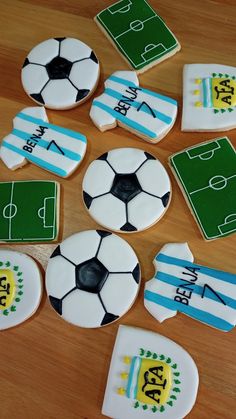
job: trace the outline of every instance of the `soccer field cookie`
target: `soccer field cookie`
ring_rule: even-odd
[[[59,227],[59,208],[60,186],[57,182],[49,181],[14,181],[12,182],[0,182],[0,242],[44,242],[53,241],[57,238]]]
[[[145,284],[144,300],[144,304],[147,309],[155,318],[161,322],[166,319],[175,316],[177,312],[181,312],[193,318],[222,331],[229,331],[234,328],[236,321],[236,275],[226,272],[195,264],[193,255],[190,250],[187,243],[169,243],[164,246],[156,256],[154,260],[154,264],[156,271],[155,277]]]
[[[183,77],[183,103],[182,126],[182,131],[222,131],[232,129],[236,127],[236,67],[214,64],[192,64],[184,66]]]
[[[162,139],[170,130],[175,122],[177,114],[177,104],[176,100],[158,93],[139,87],[139,81],[135,72],[131,71],[117,71],[110,76],[105,82],[105,89],[103,94],[93,100],[92,106],[90,112],[90,116],[95,125],[102,131],[114,128],[118,125],[135,134],[145,140],[152,143],[156,143]]]
[[[84,203],[90,214],[98,223],[112,230],[123,232],[136,232],[149,228],[154,224],[163,216],[167,209],[170,202],[171,192],[171,187],[169,177],[163,165],[152,155],[142,150],[134,148],[120,148],[108,152],[102,155],[90,164],[85,174],[82,186]]]
[[[82,103],[89,98],[94,91],[98,83],[100,70],[98,60],[94,52],[89,46],[77,39],[71,38],[53,38],[40,43],[31,50],[24,62],[21,75],[23,87],[27,94],[35,101],[40,104],[52,109],[70,109]]]
[[[150,68],[173,55],[180,50],[180,45],[174,35],[167,26],[163,20],[151,7],[145,0],[121,0],[110,6],[99,13],[94,19],[103,32],[118,50],[122,54],[123,58],[127,61],[130,67],[140,73],[145,71]]]
[[[148,330],[123,325],[119,327],[112,355],[102,410],[103,414],[111,418],[120,419],[146,419],[160,417],[166,419],[177,419],[184,418],[191,410],[195,402],[197,394],[199,381],[197,368],[191,356],[180,346],[173,341],[163,336]]]
[[[3,139],[0,149],[0,157],[5,164],[9,169],[14,170],[24,165],[29,161],[44,169],[49,171],[61,177],[68,177],[73,173],[82,161],[86,151],[87,141],[85,136],[75,131],[48,123],[47,115],[44,107],[33,107],[26,108],[17,114],[13,120],[13,131]]]
[[[236,152],[227,136],[206,142],[198,144],[175,154],[170,157],[170,163],[174,174],[194,215],[200,229],[205,239],[209,240],[227,236],[236,232]]]
[[[46,273],[46,289],[51,305],[63,319],[77,326],[88,328],[95,328],[107,325],[117,320],[128,311],[134,302],[138,293],[141,279],[140,268],[136,254],[128,243],[119,237],[107,231],[97,230],[90,230],[75,234],[63,241],[54,251],[49,261]]]
[[[14,251],[4,249],[0,249],[0,331],[17,325],[23,322],[34,314],[38,307],[42,296],[42,287],[41,274],[39,268],[32,258],[24,254]]]

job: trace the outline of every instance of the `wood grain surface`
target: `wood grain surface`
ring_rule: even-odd
[[[196,403],[188,418],[195,419],[230,419],[236,417],[235,404],[236,365],[235,360],[236,331],[225,333],[215,330],[181,314],[160,324],[143,308],[143,285],[154,273],[152,260],[162,245],[168,242],[188,242],[197,262],[223,270],[236,273],[236,235],[210,242],[204,241],[175,180],[168,169],[171,177],[173,193],[171,205],[162,220],[150,229],[140,233],[121,236],[131,244],[137,253],[142,267],[142,287],[133,308],[119,321],[107,327],[91,330],[74,327],[59,318],[48,303],[45,292],[39,309],[33,317],[24,324],[0,333],[1,368],[0,419],[102,419],[101,410],[111,354],[119,324],[133,325],[152,330],[171,338],[186,349],[194,359],[199,369],[200,385]],[[88,117],[92,99],[81,106],[69,111],[48,111],[49,120],[54,123],[84,133],[88,139],[88,151],[81,166],[70,178],[63,180],[31,164],[14,172],[9,170],[0,161],[0,180],[52,179],[61,182],[62,193],[59,242],[73,233],[98,227],[83,207],[81,193],[81,183],[86,169],[90,161],[109,149],[127,146],[144,149],[159,158],[166,166],[169,155],[186,147],[221,135],[221,133],[184,133],[180,131],[182,99],[182,68],[185,63],[216,63],[235,66],[235,30],[236,4],[234,0],[149,0],[151,4],[167,23],[181,43],[182,50],[173,57],[139,76],[141,86],[169,95],[178,100],[179,112],[177,122],[169,134],[157,145],[148,144],[119,127],[101,134]],[[104,80],[114,71],[128,68],[125,62],[94,23],[93,18],[100,10],[113,3],[107,0],[0,0],[0,58],[1,62],[0,93],[0,132],[1,138],[12,130],[12,117],[24,107],[35,105],[23,91],[20,78],[21,67],[25,57],[32,47],[50,37],[68,36],[77,38],[89,44],[95,51],[101,63],[101,78],[95,95],[102,93]],[[56,244],[32,245],[3,246],[27,253],[38,261],[43,271],[46,267],[48,259]],[[236,130],[227,133],[236,147]]]

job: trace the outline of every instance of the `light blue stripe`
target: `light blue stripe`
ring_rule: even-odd
[[[170,124],[172,123],[172,118],[154,109],[152,109],[153,113],[155,114],[156,118],[169,125]],[[106,88],[104,93],[105,93],[110,96],[122,101],[122,100],[126,100],[124,96],[123,94],[123,96],[118,92],[115,91],[115,90],[108,88]],[[141,102],[135,101],[130,100],[130,106],[134,106],[132,107],[137,108],[140,106]],[[143,109],[141,110],[149,115],[151,115],[149,111],[145,108],[141,108]]]
[[[141,88],[143,93],[145,93],[148,95],[155,97],[159,99],[177,106],[177,101],[171,98],[160,94],[143,88]],[[138,86],[136,85],[132,82],[128,80],[115,76],[111,76],[107,79],[124,85],[129,87],[129,86],[137,88]]]
[[[76,161],[80,161],[82,159],[81,158],[80,154],[78,154],[66,148],[62,147],[60,147],[62,151],[63,151],[65,156],[63,157],[66,157],[72,160]],[[25,140],[29,140],[34,141],[32,138],[32,140],[29,138],[33,135],[31,134],[17,129],[13,129],[12,134],[17,136],[19,138]],[[50,142],[50,140],[46,141],[41,138],[37,138],[37,146],[39,146],[45,149],[47,149],[48,146]],[[50,152],[54,152],[62,156],[62,154],[56,146],[54,148],[50,148]]]
[[[147,136],[151,138],[157,138],[157,134],[149,130],[140,124],[131,120],[125,116],[117,112],[101,102],[94,100],[93,102],[93,106],[96,106],[101,109],[110,114],[116,119],[122,122],[136,131],[140,132]]]
[[[36,118],[21,112],[16,115],[16,117],[17,117],[24,120],[49,128],[56,132],[69,136],[72,138],[82,141],[82,142],[87,143],[87,140],[85,136],[79,133],[72,130],[51,124],[46,122],[41,119]]]
[[[199,268],[201,269],[201,273],[220,280],[236,285],[236,275],[226,272],[214,269],[209,268],[204,266],[194,264],[186,260],[181,259],[165,255],[161,253],[157,255],[156,260],[162,262],[173,265],[180,266],[180,267]]]
[[[158,272],[155,277],[156,279],[168,284],[181,288],[181,285],[186,285],[186,288],[183,289],[188,290],[193,292],[193,293],[198,295],[202,295],[204,286],[200,286],[194,283],[189,284],[187,278],[186,281],[179,278],[172,275],[167,274],[163,272],[158,271]],[[214,290],[223,300],[226,304],[228,306],[234,309],[236,309],[236,300],[225,295],[219,292]],[[219,304],[224,305],[223,304],[216,295],[209,290],[208,290],[206,295],[202,298],[208,298],[212,300],[217,301]]]
[[[28,160],[31,161],[41,167],[45,168],[45,169],[54,173],[60,176],[65,177],[67,176],[67,172],[58,167],[48,163],[41,159],[31,155],[31,154],[22,149],[19,149],[11,144],[7,143],[8,142],[3,141],[2,146],[3,146],[23,156]]]
[[[126,394],[128,398],[131,398],[130,392],[131,388],[132,380],[134,371],[135,361],[136,357],[135,356],[132,360],[130,369],[129,374],[128,382],[127,385]]]
[[[220,318],[202,310],[186,305],[162,296],[147,290],[145,290],[144,297],[147,300],[171,310],[176,311],[182,312],[189,316],[202,322],[224,331],[229,331],[235,326],[230,323]]]
[[[212,107],[212,97],[211,84],[211,80],[207,79],[203,79],[202,83],[203,89],[203,106],[208,108],[211,107]],[[208,96],[208,91],[209,93],[209,97]],[[209,98],[210,97],[210,100]]]

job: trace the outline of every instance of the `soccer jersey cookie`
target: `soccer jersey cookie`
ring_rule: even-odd
[[[87,141],[85,136],[77,132],[48,123],[47,115],[44,107],[34,107],[30,108],[26,108],[17,114],[13,120],[13,131],[3,139],[0,149],[0,157],[5,164],[9,169],[14,170],[24,165],[29,161],[44,169],[62,177],[68,177],[74,172],[81,162],[85,154],[87,145]]]
[[[156,143],[162,139],[170,130],[174,124],[177,114],[177,103],[174,99],[146,89],[139,87],[139,81],[135,72],[131,71],[117,71],[110,76],[105,82],[105,89],[103,94],[93,100],[92,106],[90,112],[90,116],[95,125],[102,131],[114,128],[118,125],[124,128],[151,143]]]
[[[194,263],[194,258],[187,244],[188,243],[171,243],[164,246],[156,256],[154,263],[156,270],[155,277],[145,284],[144,300],[144,304],[147,309],[155,318],[161,322],[166,319],[175,316],[178,311],[204,323],[223,331],[229,331],[236,325],[236,274],[233,274],[199,265]]]
[[[174,175],[175,175],[201,231],[205,239],[210,240],[230,235],[236,231],[236,155],[235,150],[227,137],[220,138],[193,146],[175,154],[170,157],[170,162]]]
[[[183,104],[182,127],[182,131],[220,131],[232,129],[236,127],[236,68],[234,67],[216,64],[191,64],[184,66],[183,77]]]
[[[99,13],[94,19],[103,32],[118,50],[131,67],[139,73],[143,72],[173,55],[180,50],[180,45],[174,35],[166,25],[162,18],[158,16],[156,12],[151,7],[146,0],[121,0]]]
[[[59,315],[67,321],[77,326],[88,328],[100,327],[111,323],[123,316],[130,308],[136,298],[141,280],[138,260],[133,250],[127,242],[119,237],[107,231],[91,230],[75,234],[63,241],[54,251],[50,258],[46,273],[46,288],[51,305]]]
[[[31,50],[24,62],[21,75],[23,87],[27,94],[35,101],[41,105],[53,109],[70,109],[82,103],[89,98],[96,88],[99,78],[99,65],[97,57],[90,47],[77,39],[69,38],[53,38],[40,43]]]
[[[179,419],[185,417],[191,410],[195,402],[197,394],[199,381],[197,368],[191,356],[180,346],[173,341],[163,336],[148,330],[126,326],[120,326],[118,332],[111,360],[102,410],[103,414],[109,417],[119,419],[145,419],[160,417],[166,419]]]
[[[23,322],[34,314],[38,307],[41,299],[42,291],[41,273],[37,265],[32,258],[24,254],[18,252],[2,249],[0,249],[0,331],[17,325]]]
[[[169,177],[163,165],[153,156],[142,150],[134,148],[122,148],[115,149],[104,154],[90,164],[85,174],[82,186],[84,203],[90,214],[98,223],[112,230],[123,232],[133,232],[140,231],[152,226],[163,216],[167,209],[170,202],[171,192],[171,187]]]
[[[60,186],[57,182],[47,181],[15,181],[11,182],[0,182],[0,242],[44,242],[56,240],[58,234],[59,216],[59,198]]]

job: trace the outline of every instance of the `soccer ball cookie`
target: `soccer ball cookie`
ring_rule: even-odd
[[[41,274],[39,268],[32,258],[24,254],[10,250],[0,249],[0,330],[8,329],[23,322],[34,314],[38,307],[42,296],[42,287]]]
[[[140,283],[140,269],[138,260],[133,250],[127,242],[116,235],[106,231],[97,230],[91,230],[75,234],[63,241],[55,250],[50,258],[46,273],[46,288],[51,305],[62,318],[75,325],[87,328],[94,328],[110,324],[125,314],[133,304],[138,292]]]
[[[139,149],[133,148],[120,148],[107,152],[91,163],[86,172],[83,181],[83,194],[84,202],[91,216],[100,224],[112,230],[124,232],[134,232],[143,230],[153,225],[163,216],[167,209],[170,201],[171,187],[169,177],[163,165],[152,155]]]
[[[100,73],[98,60],[94,52],[89,46],[77,39],[71,38],[51,38],[39,44],[32,49],[26,58],[22,70],[22,81],[23,87],[27,94],[35,101],[40,104],[52,109],[70,109],[82,103],[89,98],[94,91],[97,85]]]
[[[197,368],[191,356],[180,346],[171,340],[151,331],[141,329],[122,325],[119,327],[112,356],[102,410],[103,414],[111,418],[122,419],[149,419],[158,417],[166,419],[178,419],[183,418],[190,412],[195,402],[197,394],[199,381]]]

